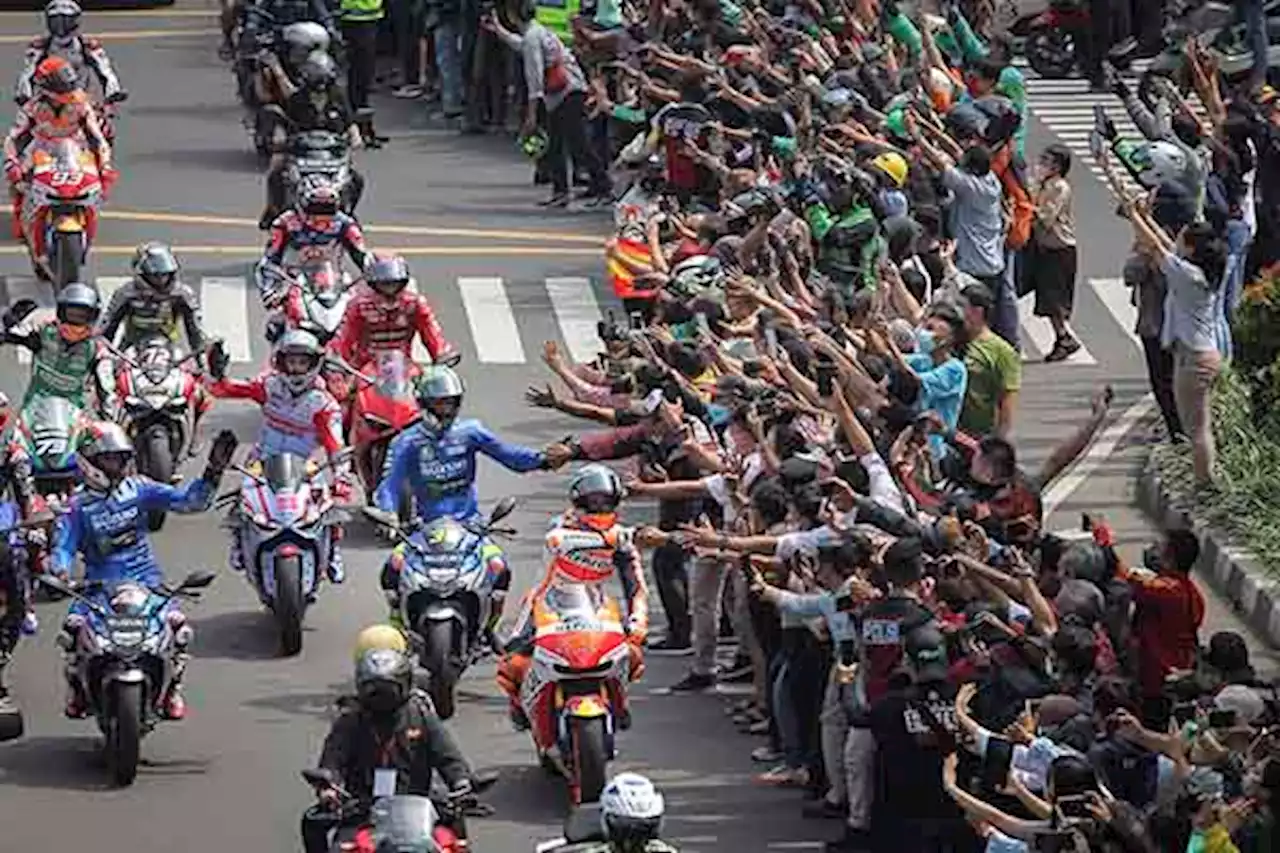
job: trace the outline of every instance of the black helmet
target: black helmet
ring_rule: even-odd
[[[375,257],[366,275],[366,280],[372,289],[384,297],[393,298],[399,294],[409,283],[411,276],[407,262],[401,255],[380,255]]]
[[[451,368],[441,365],[433,365],[424,370],[418,384],[417,393],[417,400],[422,411],[424,423],[438,431],[444,431],[451,426],[460,409],[465,390],[462,380]]]
[[[91,326],[97,322],[101,308],[99,295],[96,289],[81,282],[72,282],[64,286],[58,294],[56,306],[56,315],[60,322],[75,326]]]
[[[573,505],[579,512],[578,518],[592,528],[604,530],[612,527],[616,522],[616,510],[624,495],[622,483],[615,472],[604,465],[592,464],[584,467],[573,477],[569,489],[569,496]]]
[[[413,668],[410,659],[404,652],[387,648],[371,649],[361,655],[357,662],[355,680],[358,699],[363,708],[376,714],[389,714],[399,709],[407,700],[413,685]]]
[[[137,248],[132,264],[132,268],[136,276],[153,291],[160,296],[169,292],[177,276],[179,265],[171,249],[165,244],[158,242],[147,242]]]

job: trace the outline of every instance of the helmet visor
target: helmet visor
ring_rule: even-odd
[[[73,34],[78,28],[78,24],[79,16],[71,14],[58,14],[47,16],[47,26],[50,34],[55,37],[64,37]]]
[[[304,352],[288,351],[280,354],[278,361],[279,370],[287,375],[294,376],[304,376],[316,368],[320,358],[314,354]]]

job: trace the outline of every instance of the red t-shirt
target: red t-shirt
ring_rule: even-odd
[[[1163,574],[1147,580],[1128,577],[1134,592],[1135,612],[1133,626],[1143,696],[1154,697],[1162,695],[1166,676],[1174,670],[1194,668],[1198,647],[1198,630],[1204,619],[1205,603],[1202,595],[1190,577]]]

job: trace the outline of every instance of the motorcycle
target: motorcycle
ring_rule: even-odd
[[[306,258],[298,267],[285,268],[274,266],[264,267],[263,274],[274,277],[277,283],[275,291],[265,301],[266,309],[281,311],[281,316],[268,323],[267,340],[273,344],[286,329],[301,329],[314,335],[322,345],[328,345],[337,336],[356,281],[341,271],[331,257]]]
[[[419,408],[414,392],[412,378],[419,372],[416,365],[398,351],[382,352],[361,370],[357,381],[361,386],[351,402],[349,437],[354,455],[354,466],[365,488],[366,503],[371,503],[385,464],[387,452],[392,438],[417,420]],[[398,514],[401,525],[407,525],[413,517],[413,495],[405,483],[398,500]]]
[[[484,524],[468,526],[451,517],[442,517],[425,524],[415,518],[407,528],[372,507],[365,507],[366,516],[387,527],[404,546],[397,591],[388,593],[389,602],[396,609],[422,667],[430,674],[428,692],[441,720],[454,716],[456,685],[466,668],[486,650],[482,635],[492,593],[492,577],[484,551],[487,536],[515,534],[515,530],[496,526],[515,509],[515,501],[507,497],[497,504]]]
[[[20,738],[24,732],[24,719],[21,709],[5,692],[4,672],[21,637],[21,623],[25,615],[27,590],[22,580],[23,576],[19,570],[23,561],[32,562],[37,554],[43,551],[47,542],[47,528],[53,517],[41,509],[29,520],[23,522],[18,504],[4,500],[0,505],[0,536],[5,542],[5,552],[0,563],[0,743]]]
[[[317,129],[306,129],[297,125],[278,104],[266,104],[262,109],[286,135],[285,139],[274,144],[272,148],[286,156],[284,172],[285,197],[284,210],[296,206],[296,189],[307,175],[322,175],[337,189],[342,211],[353,215],[359,200],[352,177],[353,164],[350,143],[347,134]]]
[[[172,342],[167,336],[157,333],[148,336],[124,353],[114,353],[123,367],[116,374],[118,394],[123,406],[122,421],[137,451],[137,468],[140,473],[162,483],[177,481],[177,466],[189,455],[193,435],[194,401],[197,390],[197,379],[183,366],[197,358],[198,352],[179,358]],[[165,519],[164,511],[156,510],[148,513],[148,527],[153,532],[161,529]]]
[[[1249,47],[1244,23],[1238,21],[1233,5],[1212,0],[1204,3],[1178,2],[1166,6],[1167,17],[1163,32],[1164,47],[1152,60],[1139,80],[1139,93],[1146,97],[1158,78],[1166,79],[1184,93],[1190,92],[1194,87],[1186,52],[1187,43],[1193,40],[1212,57],[1220,75],[1228,84],[1239,84],[1251,74],[1254,55]],[[1269,34],[1267,52],[1268,77],[1273,77],[1280,68],[1280,41],[1275,33],[1280,33],[1280,0],[1266,0],[1263,10]],[[1137,49],[1135,39],[1127,39],[1111,51],[1111,57],[1130,57]]]
[[[56,289],[81,279],[83,267],[96,232],[98,207],[102,199],[103,183],[94,154],[70,139],[62,139],[50,150],[38,149],[32,153],[32,163],[25,180],[27,187],[23,201],[21,224],[23,238],[29,248],[36,245],[35,234],[43,232],[46,259],[31,258],[38,273],[54,283]]]
[[[341,786],[335,774],[327,770],[303,770],[302,777],[317,790],[335,790],[341,799],[332,813],[340,826],[331,848],[334,853],[384,853],[390,851],[412,851],[416,853],[462,853],[470,849],[467,839],[466,816],[478,807],[474,793],[438,799],[421,796],[392,794],[377,797],[372,804],[360,801]]]
[[[175,629],[164,610],[174,598],[197,599],[215,578],[214,572],[197,572],[190,573],[176,588],[165,585],[149,588],[131,581],[105,583],[68,582],[48,575],[40,578],[44,584],[87,605],[89,615],[77,641],[77,678],[90,708],[105,738],[104,757],[114,784],[128,787],[136,777],[142,740],[161,719],[159,708],[172,684]],[[103,593],[89,596],[87,591]]]
[[[36,396],[27,401],[19,416],[17,435],[32,462],[35,490],[55,507],[63,503],[76,487],[79,475],[76,455],[88,423],[86,415],[74,402],[64,397],[50,396]]]
[[[532,602],[535,634],[531,666],[521,685],[520,703],[528,719],[534,744],[546,769],[564,774],[568,781],[573,804],[596,802],[607,782],[607,764],[615,755],[615,733],[619,725],[629,726],[624,714],[619,720],[619,706],[630,678],[630,649],[619,604],[594,586],[558,584],[549,587]]]
[[[244,476],[240,489],[220,495],[215,504],[219,507],[233,507],[225,526],[240,529],[245,575],[263,603],[274,615],[280,632],[283,654],[293,657],[301,651],[303,639],[302,626],[307,606],[315,600],[321,575],[328,571],[332,527],[348,518],[336,505],[328,485],[317,478],[334,463],[322,467],[294,454],[281,454],[247,466],[232,466]]]
[[[1059,79],[1069,77],[1076,69],[1080,60],[1080,45],[1090,38],[1091,19],[1088,5],[1078,0],[1052,0],[1048,6],[1017,18],[1009,29],[1016,49],[1024,55],[1032,69],[1042,78]]]

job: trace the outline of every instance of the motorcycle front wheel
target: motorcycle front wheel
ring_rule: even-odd
[[[167,484],[171,482],[175,467],[169,430],[162,424],[154,424],[148,427],[139,443],[138,468],[140,473],[158,482]],[[162,529],[167,514],[162,510],[150,510],[148,514],[148,527],[153,533]]]
[[[295,555],[276,557],[275,568],[275,594],[272,608],[280,631],[282,652],[286,656],[292,657],[300,653],[303,641],[303,631],[302,626],[305,606],[302,588],[301,556]]]
[[[586,718],[575,717],[570,720],[569,736],[572,753],[572,765],[571,769],[574,791],[574,805],[598,802],[607,780],[608,754],[606,739],[606,723],[604,717]]]
[[[455,696],[457,677],[451,662],[455,628],[454,623],[447,621],[430,622],[424,633],[424,647],[422,655],[422,665],[431,674],[428,691],[439,717],[446,720],[452,717],[455,711]]]
[[[79,232],[54,232],[50,248],[50,267],[55,277],[55,285],[60,289],[70,283],[80,281],[83,258],[85,254],[85,235]]]
[[[113,782],[119,787],[126,787],[132,784],[136,778],[140,755],[140,746],[142,734],[143,684],[115,682],[112,690],[106,736],[105,755],[107,766]]]

